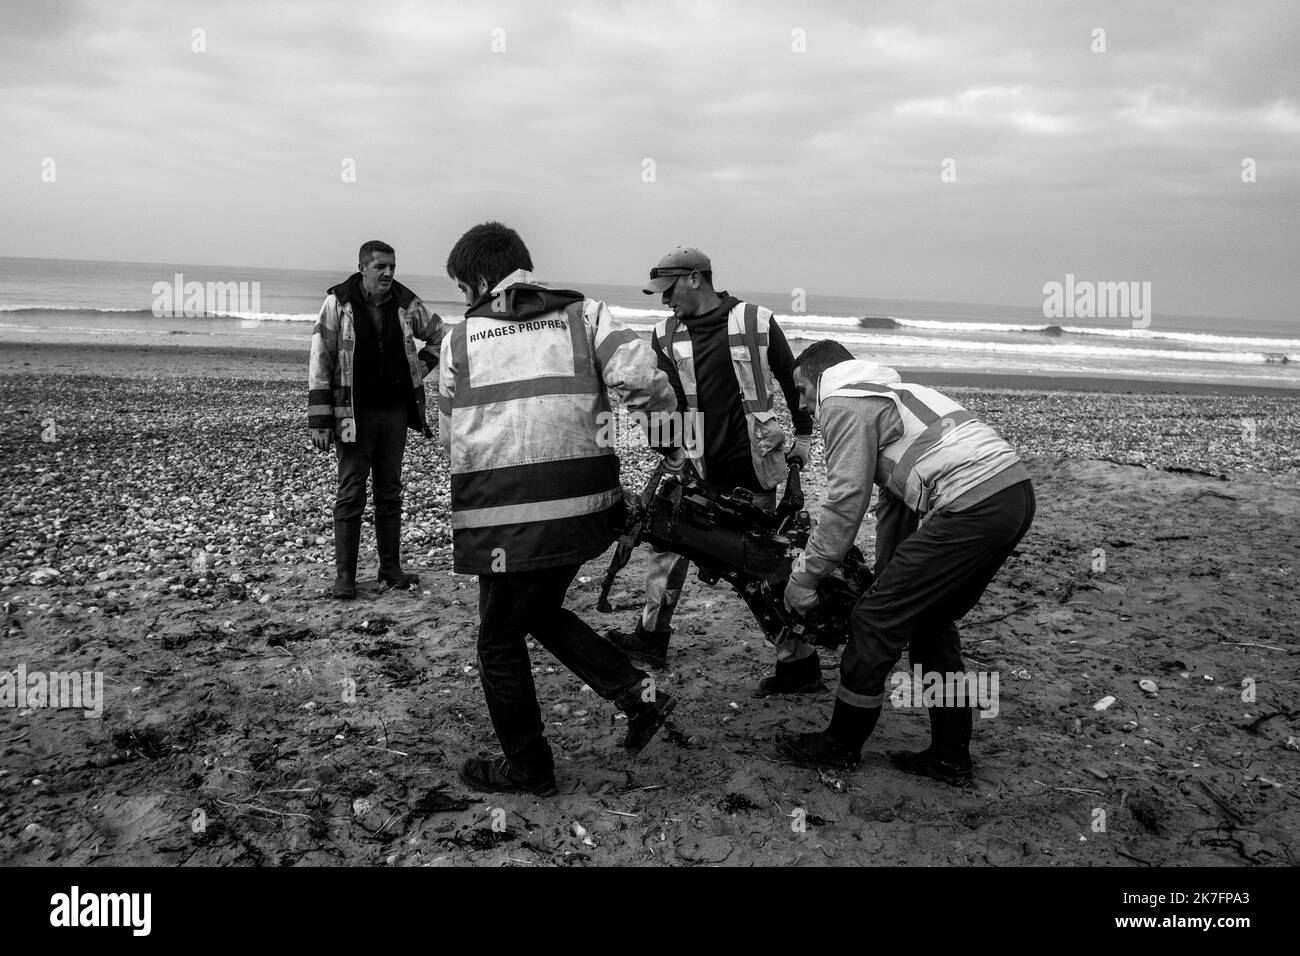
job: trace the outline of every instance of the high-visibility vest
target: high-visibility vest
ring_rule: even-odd
[[[788,473],[784,460],[785,436],[773,408],[774,382],[768,359],[769,330],[773,312],[763,307],[739,301],[728,313],[728,337],[733,368],[740,391],[742,408],[746,421],[754,471],[763,489],[773,489]],[[686,451],[701,476],[707,478],[704,461],[704,429],[708,426],[698,409],[698,392],[690,330],[672,316],[657,324],[655,333],[664,354],[672,357],[684,390],[693,427],[685,428],[688,436]]]
[[[314,429],[333,429],[340,443],[356,442],[356,416],[353,392],[356,339],[353,303],[348,296],[350,280],[345,280],[329,290],[313,331],[309,364],[308,427]],[[437,363],[444,332],[442,318],[428,309],[415,293],[395,281],[392,290],[398,302],[397,314],[412,382],[414,405],[408,409],[408,426],[431,438],[432,432],[427,424],[424,379]],[[417,352],[413,333],[426,341],[426,348]]]
[[[602,439],[601,421],[611,417],[607,386],[648,411],[673,411],[676,401],[666,376],[658,370],[648,343],[616,321],[602,302],[583,298],[529,319],[471,314],[444,338],[439,395],[440,423],[450,459],[454,568],[466,574],[509,573],[582,563],[600,555],[615,538],[625,517],[617,458],[611,442]],[[519,272],[504,280],[497,289],[510,288],[520,276],[531,282],[531,274]]]
[[[1013,448],[998,436],[992,428],[956,402],[931,388],[897,381],[881,382],[880,378],[897,378],[896,371],[855,359],[826,368],[819,384],[818,407],[829,397],[883,397],[892,400],[903,423],[903,435],[878,450],[875,483],[887,488],[912,510],[922,515],[952,503],[961,495],[1020,461]]]

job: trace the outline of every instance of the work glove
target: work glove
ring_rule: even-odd
[[[686,452],[683,448],[677,447],[669,450],[664,456],[664,462],[665,473],[680,477],[683,473],[688,459]]]
[[[787,610],[802,616],[818,606],[820,599],[815,585],[810,587],[797,581],[798,574],[792,574],[785,587],[784,594],[784,605]]]
[[[321,451],[328,451],[331,445],[333,436],[332,429],[327,428],[319,429],[314,429],[310,430],[314,447]]]
[[[810,456],[811,436],[795,436],[794,447],[786,457],[787,464],[798,459],[801,469],[806,469],[810,460]]]

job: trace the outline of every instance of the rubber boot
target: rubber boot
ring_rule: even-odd
[[[642,679],[615,700],[615,705],[627,715],[627,731],[622,744],[626,752],[633,755],[639,753],[664,725],[678,702],[673,696],[661,690],[647,696],[645,686],[649,681]]]
[[[825,685],[821,678],[821,668],[819,655],[815,652],[807,657],[791,662],[777,662],[774,675],[764,678],[752,695],[760,698],[778,694],[790,694],[811,693],[825,690]]]
[[[351,600],[356,598],[356,572],[361,530],[361,519],[357,518],[350,520],[336,520],[334,524],[336,577],[332,590],[332,597],[343,600]]]
[[[418,575],[409,574],[402,569],[400,555],[401,515],[376,517],[375,522],[376,541],[380,560],[378,579],[381,586],[392,588],[408,588],[419,583]]]
[[[779,753],[791,761],[803,765],[817,767],[828,766],[850,770],[856,768],[860,760],[862,747],[875,727],[881,712],[881,707],[863,708],[855,707],[837,698],[830,723],[823,732],[792,735],[779,735],[776,744]]]
[[[891,763],[898,769],[908,773],[927,777],[958,787],[968,787],[973,781],[973,767],[969,752],[969,745],[973,723],[973,713],[969,707],[945,707],[930,707],[932,745],[924,751],[914,753],[898,752],[890,754]]]
[[[671,637],[671,631],[646,631],[639,617],[633,631],[629,634],[617,629],[611,629],[605,633],[604,638],[620,649],[633,664],[657,670],[667,668],[667,653]]]

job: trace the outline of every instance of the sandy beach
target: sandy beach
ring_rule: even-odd
[[[180,342],[67,344],[6,340],[1,355],[0,599],[5,616],[3,669],[103,672],[102,717],[67,709],[0,707],[0,862],[16,864],[743,865],[1294,865],[1300,861],[1300,594],[1300,395],[1289,391],[1122,381],[919,375],[981,415],[1020,450],[1037,485],[1036,525],[961,628],[967,666],[1000,675],[1000,712],[975,726],[976,789],[964,792],[894,772],[885,751],[924,746],[928,727],[922,709],[887,708],[856,772],[836,777],[776,762],[771,739],[779,730],[822,727],[832,699],[751,698],[774,658],[739,599],[690,577],[663,685],[682,700],[670,725],[638,759],[624,757],[616,713],[540,649],[532,655],[539,696],[558,761],[560,796],[548,800],[473,795],[455,777],[463,758],[496,749],[475,669],[476,580],[450,573],[446,461],[435,443],[410,434],[406,458],[405,562],[422,577],[420,590],[377,595],[373,532],[362,533],[362,596],[352,605],[331,601],[334,458],[312,450],[305,426],[305,350]],[[594,609],[606,557],[586,565],[567,603],[597,629],[628,624],[639,605],[644,553],[621,574],[612,616]],[[648,471],[648,453],[626,449],[623,483],[638,489]],[[814,507],[825,477],[818,439],[806,489]],[[824,677],[833,688],[839,655],[823,651]],[[469,808],[444,810],[439,798],[457,797]]]

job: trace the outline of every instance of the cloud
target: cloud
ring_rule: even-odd
[[[525,228],[540,269],[572,280],[634,281],[663,250],[683,240],[701,243],[736,288],[798,286],[828,293],[1031,302],[1057,272],[1120,268],[1174,285],[1162,300],[1184,311],[1238,308],[1294,314],[1294,212],[1300,191],[1300,28],[1286,1],[1225,8],[1211,3],[1088,4],[891,2],[759,3],[394,3],[372,8],[346,2],[51,4],[10,1],[0,51],[0,202],[10,222],[0,253],[322,266],[348,258],[359,234],[394,235],[432,272],[465,226],[497,216]],[[1258,159],[1258,183],[1240,182],[1242,157]],[[58,160],[58,185],[40,182],[41,160]],[[1092,53],[1093,29],[1106,29],[1107,52]],[[940,180],[943,160],[955,160],[957,182]],[[356,162],[355,184],[340,176],[347,159]],[[1226,250],[1224,230],[1249,239]]]

